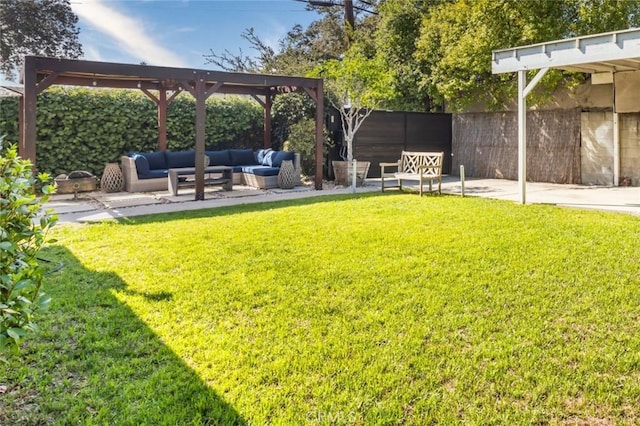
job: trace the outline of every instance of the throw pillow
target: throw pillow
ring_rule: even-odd
[[[278,151],[268,151],[264,156],[261,164],[264,166],[273,167],[273,159],[274,157]]]

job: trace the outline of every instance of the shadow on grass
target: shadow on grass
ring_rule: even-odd
[[[40,332],[29,336],[20,353],[8,356],[8,364],[0,364],[0,389],[5,390],[0,398],[0,424],[154,424],[207,424],[242,425],[247,423],[237,411],[207,386],[189,366],[159,339],[157,335],[115,296],[114,291],[138,296],[157,304],[156,310],[161,311],[164,303],[173,297],[172,293],[144,294],[132,293],[118,276],[112,273],[100,273],[86,269],[66,248],[55,246],[42,250],[41,257],[63,262],[62,270],[47,275],[46,291],[53,299],[51,308],[39,318]]]
[[[116,219],[122,224],[132,224],[136,225],[141,224],[165,222],[176,220],[226,216],[236,214],[265,211],[296,206],[305,206],[317,204],[321,207],[332,203],[355,199],[360,199],[383,196],[406,195],[397,191],[392,191],[383,193],[379,192],[370,192],[364,193],[317,196],[303,198],[292,200],[280,200],[276,201],[245,204],[241,204],[233,206],[225,206],[179,212],[155,214],[149,215],[121,218]],[[330,210],[326,211],[330,214]]]

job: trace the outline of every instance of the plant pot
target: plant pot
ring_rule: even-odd
[[[335,182],[337,185],[350,186],[352,182],[351,176],[353,173],[353,165],[347,161],[332,161],[333,171],[334,169]],[[362,186],[366,180],[371,163],[367,161],[357,161],[356,170],[356,186]]]

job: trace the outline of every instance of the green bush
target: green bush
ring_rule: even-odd
[[[35,316],[48,305],[50,299],[42,290],[44,269],[39,265],[36,255],[47,240],[47,232],[56,222],[57,218],[48,212],[41,213],[41,205],[48,200],[48,195],[54,191],[53,186],[46,184],[50,177],[41,173],[36,179],[32,174],[32,166],[29,161],[21,159],[17,154],[17,148],[14,144],[4,152],[0,137],[0,329],[0,353],[10,348],[17,349],[19,343],[28,333],[36,328]],[[35,185],[42,185],[43,195],[39,200],[34,193]]]
[[[304,119],[291,125],[289,129],[288,139],[284,144],[284,149],[288,151],[292,151],[300,154],[301,158],[301,162],[302,174],[313,177],[315,169],[315,121],[311,119]]]
[[[309,96],[303,93],[289,93],[279,95],[274,98],[272,110],[272,145],[274,149],[280,149],[289,138],[290,133],[294,124],[306,119],[313,119],[315,114],[315,104]]]
[[[36,164],[39,170],[55,175],[76,170],[87,170],[99,176],[108,162],[118,162],[120,156],[131,151],[153,151],[157,149],[157,107],[143,92],[128,90],[71,88],[53,87],[38,95]],[[212,96],[206,102],[206,146],[213,149],[222,148],[259,148],[263,142],[263,108],[254,101],[240,97]],[[189,94],[180,94],[168,107],[167,127],[168,149],[173,150],[191,149],[195,144],[195,101]],[[0,99],[0,134],[7,134],[7,142],[18,143],[18,101],[14,98]]]

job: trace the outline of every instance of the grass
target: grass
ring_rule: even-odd
[[[637,424],[640,420],[640,282],[639,219],[633,216],[468,198],[391,194],[324,198],[147,217],[124,223],[60,226],[56,233],[58,244],[45,250],[44,257],[63,261],[65,268],[48,276],[53,305],[41,321],[41,331],[26,342],[21,353],[0,368],[0,424],[417,424]]]

